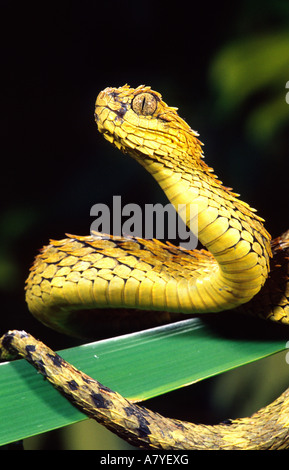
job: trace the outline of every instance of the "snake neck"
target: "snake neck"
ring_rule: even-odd
[[[185,149],[173,152],[173,162],[168,159],[157,159],[156,152],[153,159],[149,157],[140,159],[136,152],[132,152],[132,156],[137,159],[156,180],[176,209],[183,208],[179,214],[190,229],[197,232],[199,241],[212,255],[210,262],[199,271],[200,276],[192,282],[190,286],[191,296],[196,304],[195,311],[218,311],[235,307],[240,304],[248,302],[262,287],[268,275],[269,269],[270,245],[270,236],[262,224],[262,220],[248,204],[238,199],[238,195],[223,185],[218,179],[211,168],[207,166],[203,159],[201,144],[193,132],[187,136]]]

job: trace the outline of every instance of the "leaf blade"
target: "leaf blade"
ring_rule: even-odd
[[[140,332],[100,341],[61,351],[60,355],[75,366],[97,380],[135,402],[144,400],[193,383],[273,354],[286,348],[286,342],[281,338],[251,338],[242,339],[222,333],[222,329],[215,329],[212,325],[198,318],[194,318]],[[12,361],[14,362],[0,364],[0,445],[1,445],[83,420],[85,416],[72,405],[37,374],[33,368],[24,360]]]

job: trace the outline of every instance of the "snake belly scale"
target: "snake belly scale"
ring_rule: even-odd
[[[79,323],[98,322],[95,312],[101,311],[107,322],[113,321],[114,314],[120,323],[128,316],[148,320],[151,315],[163,322],[176,318],[180,314],[198,314],[233,309],[252,312],[279,322],[288,323],[288,284],[288,233],[272,243],[263,221],[247,203],[241,201],[236,193],[222,184],[203,160],[202,147],[197,135],[178,114],[176,108],[169,107],[158,93],[145,86],[134,89],[126,85],[120,88],[107,88],[96,97],[95,118],[99,130],[107,140],[120,150],[136,159],[156,180],[177,210],[181,203],[184,209],[180,215],[189,228],[194,223],[189,209],[191,204],[197,205],[198,238],[205,249],[188,251],[152,240],[106,236],[95,234],[88,236],[69,236],[65,239],[51,242],[36,258],[27,281],[26,298],[31,313],[46,325],[63,332],[76,333]],[[42,344],[23,332],[12,331],[1,337],[2,356],[18,353],[27,358],[49,380],[81,409],[130,442],[142,447],[168,449],[209,448],[287,448],[289,421],[288,390],[272,404],[250,417],[232,421],[216,426],[205,426],[168,419],[129,402],[116,393],[74,369]]]

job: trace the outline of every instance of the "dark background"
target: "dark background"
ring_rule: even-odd
[[[119,2],[15,2],[2,0],[0,4],[2,133],[1,144],[0,292],[1,296],[1,332],[14,328],[23,328],[49,342],[52,347],[61,348],[72,343],[63,336],[49,331],[32,318],[25,305],[23,288],[29,267],[38,249],[52,239],[62,238],[65,233],[88,234],[91,226],[90,207],[98,202],[112,205],[112,195],[121,195],[123,204],[130,202],[138,203],[165,202],[164,196],[153,180],[138,164],[110,146],[97,131],[93,115],[96,96],[104,87],[145,84],[160,92],[167,103],[178,107],[180,115],[201,135],[207,162],[227,186],[231,186],[266,219],[266,227],[274,237],[289,228],[288,207],[289,104],[285,102],[286,84],[289,79],[289,7],[287,1],[202,2],[125,1]]]

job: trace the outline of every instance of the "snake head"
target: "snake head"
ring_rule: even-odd
[[[195,154],[200,155],[200,142],[195,138],[198,134],[191,129],[185,121],[178,116],[176,108],[168,106],[162,99],[161,95],[147,86],[142,85],[134,89],[125,85],[119,88],[107,88],[100,92],[96,100],[95,111],[95,119],[99,130],[105,138],[123,152],[128,153],[142,163],[147,158],[165,162],[170,166],[173,158],[177,159],[188,154],[188,147],[193,145],[198,150]]]

